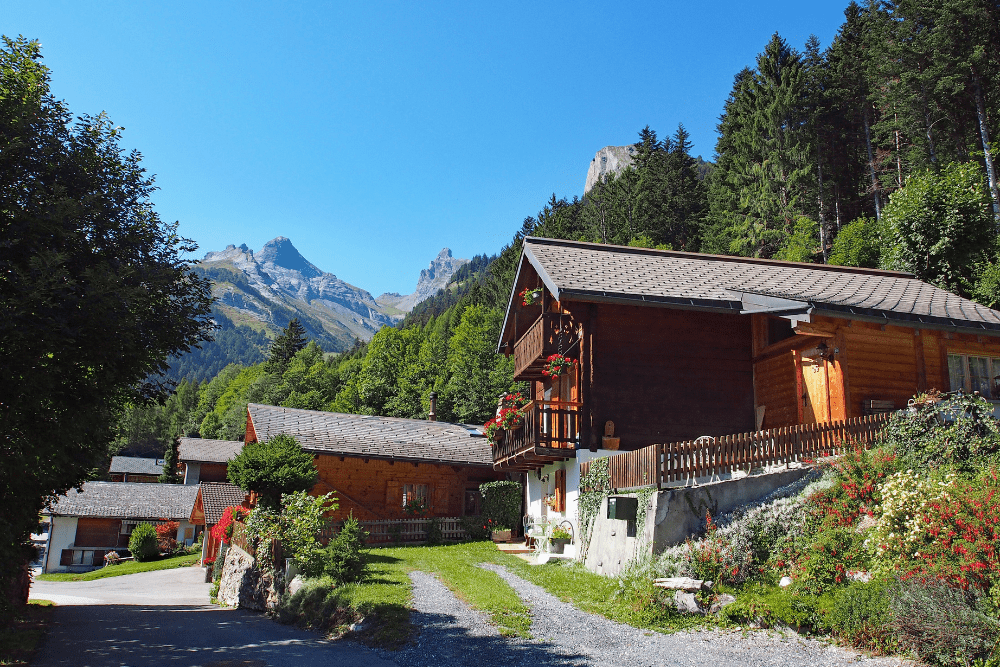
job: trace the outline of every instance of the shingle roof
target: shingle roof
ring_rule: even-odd
[[[743,295],[752,294],[794,300],[832,314],[899,320],[916,324],[971,329],[981,333],[1000,334],[1000,313],[899,272],[665,251],[526,237],[522,256],[533,265],[555,298],[585,301],[614,301],[652,305],[660,304],[692,308],[713,308],[741,312]]]
[[[228,507],[241,505],[246,497],[245,492],[237,486],[226,482],[202,482],[200,486],[201,490],[202,503],[206,524],[210,526],[218,523],[222,516],[223,511]]]
[[[305,451],[404,460],[492,466],[492,453],[488,441],[481,436],[480,427],[469,425],[408,419],[313,411],[254,404],[249,404],[248,409],[258,440],[265,441],[281,433],[295,437]]]
[[[136,457],[116,456],[112,456],[109,473],[125,473],[151,475],[158,475],[162,474],[163,465],[157,459]]]
[[[236,456],[245,444],[241,441],[233,441],[193,438],[179,438],[178,460],[182,462],[215,463],[224,463]]]
[[[138,519],[156,519],[187,520],[191,513],[199,487],[192,485],[144,483],[116,483],[91,481],[84,484],[80,493],[73,488],[53,503],[50,513],[54,515]]]

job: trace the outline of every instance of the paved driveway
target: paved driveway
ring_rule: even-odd
[[[150,665],[177,667],[295,667],[334,666],[395,667],[395,663],[383,660],[364,647],[348,642],[329,642],[314,634],[278,624],[259,614],[237,610],[222,609],[209,604],[209,585],[204,583],[201,568],[179,568],[85,582],[34,582],[30,598],[53,600],[57,605],[49,634],[33,664],[37,667],[71,666],[76,667],[143,667]]]

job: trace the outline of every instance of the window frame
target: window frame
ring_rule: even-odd
[[[949,384],[951,391],[963,391],[969,393],[978,390],[985,399],[993,401],[1000,401],[1000,358],[984,354],[947,352],[947,363]],[[983,359],[987,361],[986,392],[973,388],[973,377],[970,359]],[[952,368],[952,359],[958,359],[961,364],[961,378],[963,386],[956,387],[956,376]]]

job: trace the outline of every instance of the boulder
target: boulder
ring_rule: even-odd
[[[685,577],[672,577],[670,578],[660,578],[654,579],[654,586],[667,589],[680,590],[689,592],[706,591],[712,590],[713,581],[706,581]]]

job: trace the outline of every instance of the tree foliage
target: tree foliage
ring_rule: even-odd
[[[162,222],[152,206],[153,179],[144,172],[138,152],[126,152],[119,144],[121,132],[105,115],[73,117],[66,105],[52,97],[38,42],[4,37],[0,53],[0,308],[0,356],[6,380],[0,390],[0,417],[5,425],[0,460],[0,502],[6,508],[0,520],[0,590],[8,590],[6,585],[27,552],[29,535],[46,500],[90,478],[94,467],[106,461],[116,419],[126,404],[141,405],[163,396],[168,386],[163,376],[169,356],[185,352],[209,337],[209,284],[192,273],[183,255],[196,249],[193,243],[177,235],[177,225]]]
[[[280,434],[264,442],[249,443],[243,447],[238,455],[229,462],[227,476],[229,481],[245,491],[259,493],[261,505],[277,510],[281,505],[281,497],[286,494],[310,490],[316,483],[318,475],[311,455],[304,451],[292,436]]]

